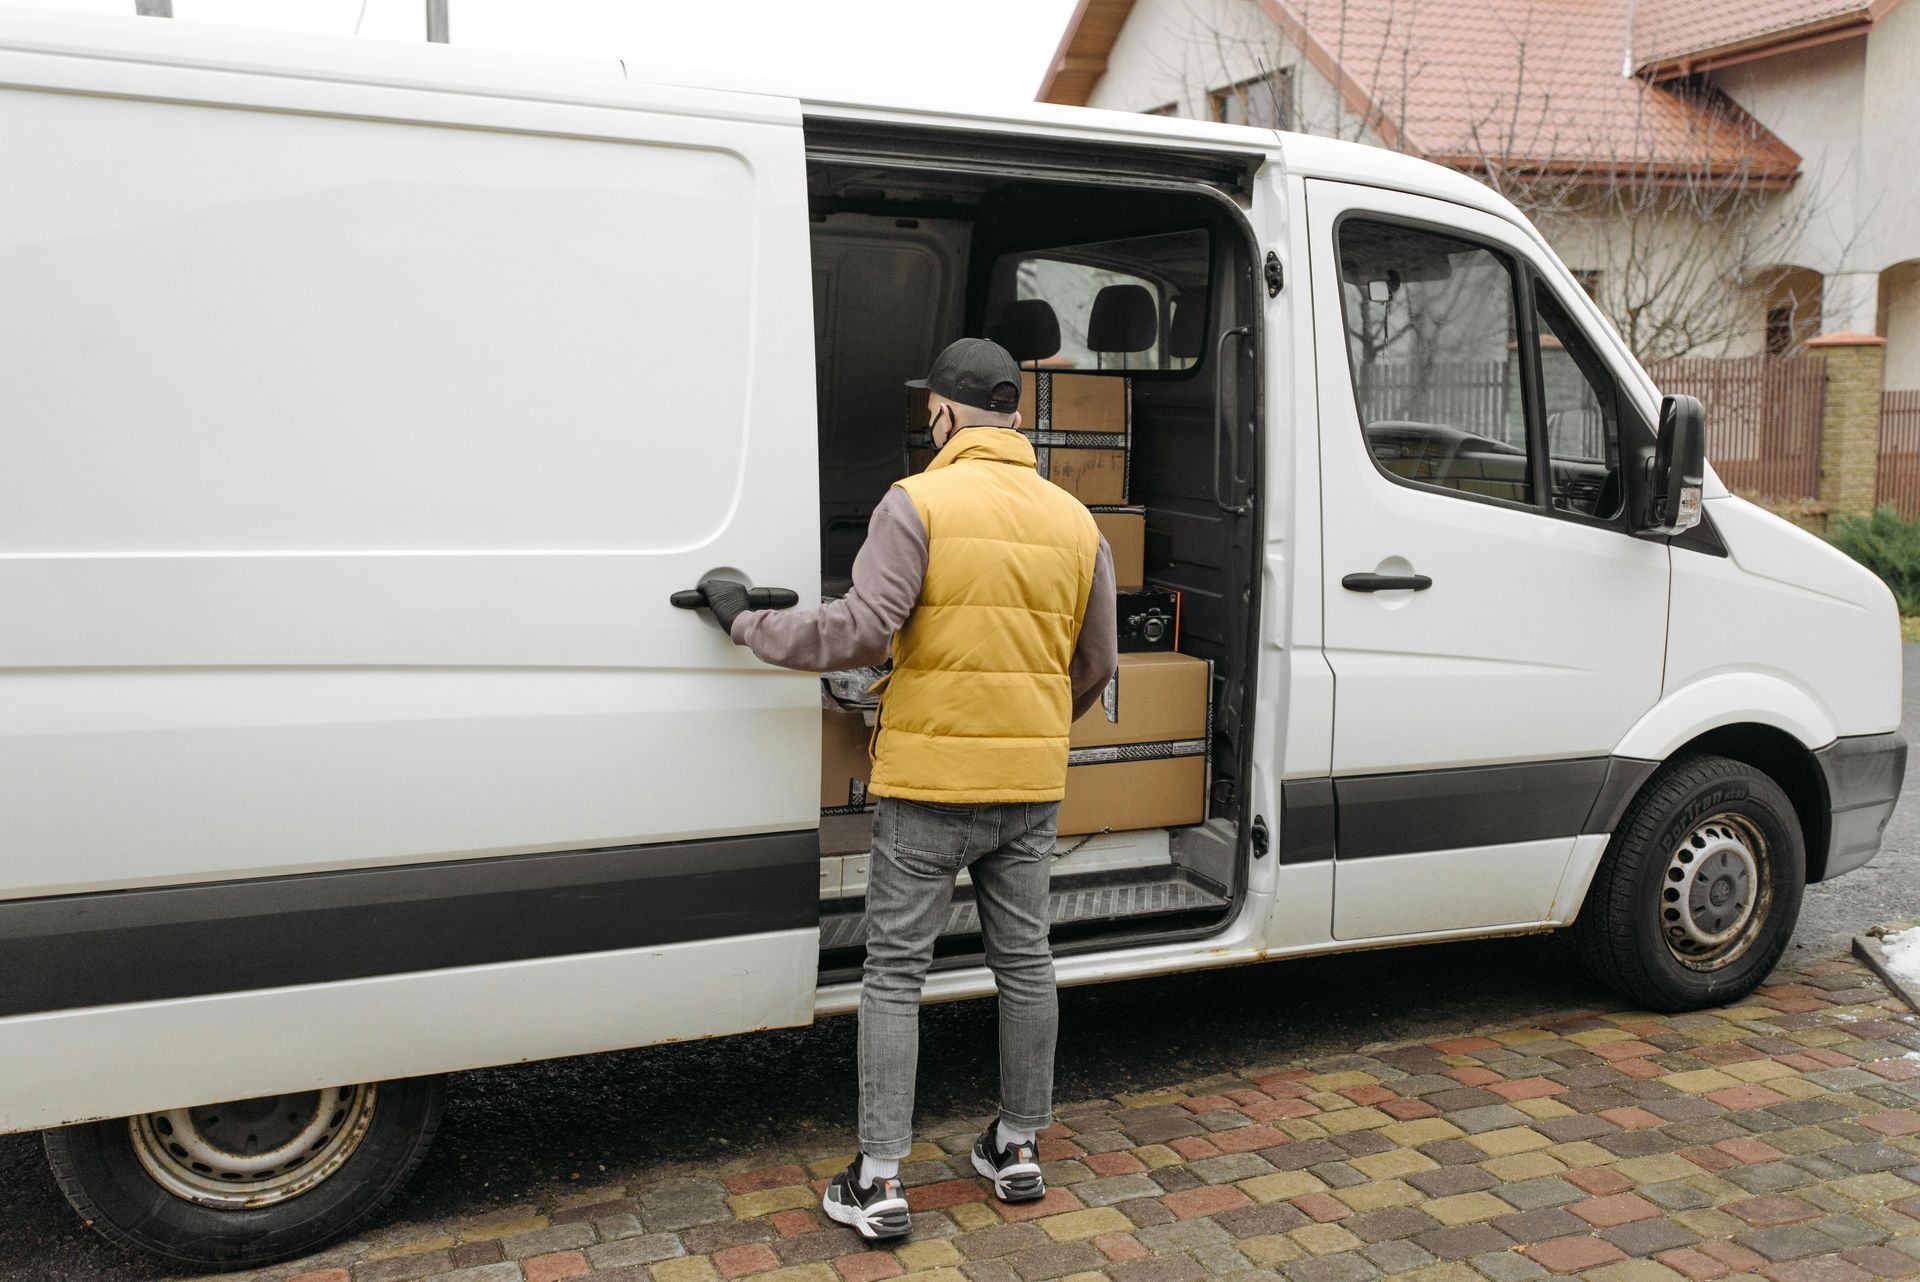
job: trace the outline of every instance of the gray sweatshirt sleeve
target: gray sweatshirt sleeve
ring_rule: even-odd
[[[845,597],[802,611],[749,611],[736,617],[730,634],[735,643],[746,645],[762,662],[815,673],[877,664],[887,657],[892,636],[906,622],[917,601],[928,561],[927,532],[910,498],[899,487],[892,487],[871,516],[867,538],[852,567],[852,587]]]
[[[1073,698],[1073,716],[1076,720],[1098,702],[1102,691],[1117,668],[1117,638],[1115,576],[1110,549],[1103,536],[1097,556],[1091,588],[1075,653],[1070,663],[1069,674]]]

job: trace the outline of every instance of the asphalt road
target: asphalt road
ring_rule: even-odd
[[[448,1116],[432,1155],[391,1215],[411,1222],[455,1217],[522,1202],[574,1175],[595,1182],[724,1146],[739,1151],[765,1144],[804,1145],[806,1131],[845,1132],[853,1121],[855,1022],[842,1017],[804,1029],[463,1074],[452,1081]],[[1367,1044],[1415,1039],[1615,1000],[1582,974],[1559,935],[1315,959],[1063,991],[1055,1093],[1061,1101],[1135,1090],[1265,1061],[1320,1056]],[[131,1282],[164,1276],[164,1271],[124,1257],[78,1223],[48,1176],[37,1135],[0,1136],[0,1282]],[[1839,950],[1865,925],[1920,913],[1920,752],[1916,752],[1881,854],[1867,869],[1809,890],[1792,947],[1823,954]],[[993,1003],[965,1002],[924,1009],[919,1104],[923,1118],[990,1112],[997,1069]],[[1905,646],[1904,733],[1920,743],[1920,643]]]

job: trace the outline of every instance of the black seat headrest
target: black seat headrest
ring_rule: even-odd
[[[1173,358],[1196,359],[1203,355],[1206,337],[1207,297],[1205,291],[1194,291],[1175,299],[1173,303],[1168,338],[1168,355]]]
[[[1009,352],[1017,362],[1040,361],[1059,353],[1062,340],[1057,315],[1051,304],[1042,299],[1027,299],[1014,302],[988,334],[991,339]]]
[[[1144,286],[1136,284],[1116,284],[1103,287],[1095,297],[1088,323],[1087,346],[1089,350],[1104,353],[1129,353],[1145,351],[1153,346],[1157,336],[1157,311],[1152,293]]]

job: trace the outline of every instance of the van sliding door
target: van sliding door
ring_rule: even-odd
[[[445,63],[444,84],[378,51],[327,51],[328,73],[161,65],[132,34],[126,59],[0,48],[11,196],[0,234],[0,343],[9,354],[10,465],[0,472],[0,996],[0,1130],[809,1021],[817,950],[818,693],[814,677],[767,668],[671,597],[716,571],[815,597],[818,513],[802,137],[795,103],[626,85],[609,61],[605,81]]]

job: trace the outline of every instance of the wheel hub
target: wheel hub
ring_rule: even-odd
[[[337,1171],[359,1146],[373,1117],[376,1086],[365,1084],[286,1095],[270,1096],[143,1115],[129,1119],[135,1154],[149,1175],[173,1196],[203,1205],[229,1209],[270,1205],[300,1195]]]
[[[1724,965],[1750,942],[1753,927],[1762,919],[1769,890],[1763,871],[1767,845],[1758,830],[1745,817],[1721,813],[1699,823],[1671,853],[1662,890],[1660,911],[1664,936],[1676,957],[1690,964]]]

